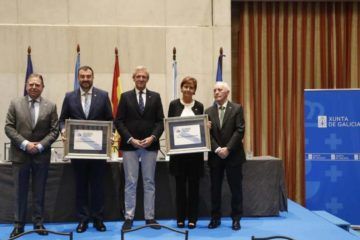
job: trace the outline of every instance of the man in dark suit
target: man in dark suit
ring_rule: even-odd
[[[245,129],[245,124],[243,114],[243,109],[241,105],[228,101],[228,96],[230,91],[228,85],[224,82],[217,82],[214,87],[214,97],[215,101],[214,105],[207,109],[205,113],[207,113],[212,124],[210,132],[211,136],[211,150],[208,162],[210,168],[211,190],[211,201],[212,205],[211,220],[208,226],[209,229],[217,228],[221,223],[221,192],[224,172],[226,172],[229,186],[232,194],[231,205],[232,210],[231,214],[232,220],[232,229],[237,230],[241,229],[240,220],[242,213],[242,165],[246,160],[242,141]]]
[[[163,121],[164,115],[160,95],[146,88],[146,85],[149,79],[149,74],[146,68],[138,66],[133,74],[133,78],[135,85],[135,89],[123,93],[120,100],[115,121],[115,125],[121,137],[121,148],[123,151],[123,164],[125,175],[125,221],[122,227],[123,231],[131,229],[135,213],[136,201],[136,195],[139,167],[139,160],[141,160],[141,168],[143,180],[144,192],[144,213],[146,224],[152,224],[153,228],[160,229],[156,222],[154,213],[155,197],[155,173],[157,153],[160,148],[159,143],[159,139],[163,131]]]
[[[104,201],[104,174],[106,165],[106,161],[102,160],[72,159],[71,161],[75,173],[76,183],[76,205],[79,222],[76,231],[79,233],[86,232],[88,225],[91,217],[93,220],[93,225],[97,231],[107,231],[103,221]],[[63,103],[60,118],[60,128],[63,141],[66,141],[65,134],[65,119],[71,119],[94,120],[112,121],[112,111],[108,93],[97,88],[93,87],[94,73],[91,67],[87,66],[81,66],[78,71],[78,76],[80,88],[66,94]],[[89,201],[88,197],[89,187],[90,187],[91,206],[89,206]]]
[[[44,84],[42,76],[34,73],[30,75],[27,80],[26,87],[27,95],[13,100],[11,102],[7,115],[5,127],[5,132],[11,142],[10,151],[10,159],[12,162],[12,167],[15,189],[15,226],[10,237],[14,237],[24,232],[24,227],[26,219],[27,203],[30,173],[32,178],[33,218],[34,230],[38,230],[38,234],[44,235],[48,234],[43,224],[43,214],[44,208],[45,188],[51,156],[51,145],[57,138],[59,134],[58,127],[58,116],[55,104],[41,97],[42,92],[44,88]]]

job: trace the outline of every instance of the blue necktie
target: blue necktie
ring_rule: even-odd
[[[144,101],[142,96],[143,92],[141,90],[139,93],[139,108],[141,113],[143,113],[145,105],[144,107]]]

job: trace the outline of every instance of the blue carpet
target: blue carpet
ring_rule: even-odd
[[[289,200],[289,212],[281,213],[279,217],[243,218],[241,221],[242,228],[239,232],[231,230],[231,218],[222,218],[222,224],[219,228],[212,230],[207,229],[208,219],[202,219],[198,221],[198,228],[189,231],[189,239],[210,240],[220,239],[229,240],[250,240],[251,236],[262,237],[267,237],[277,235],[287,236],[297,240],[360,240],[360,237],[352,232],[348,232],[336,226],[297,204]],[[108,229],[105,233],[98,233],[91,225],[85,233],[80,234],[74,233],[74,240],[121,240],[120,230],[123,222],[107,222],[106,225]],[[185,239],[183,235],[171,232],[165,229],[157,230],[146,228],[136,232],[126,233],[125,240],[178,240]],[[70,232],[74,230],[77,224],[75,223],[47,223],[46,226],[49,230]],[[26,240],[34,240],[45,239],[58,240],[69,239],[65,237],[53,235],[45,236],[41,236],[34,234],[19,239]],[[0,224],[0,240],[7,239],[12,229],[12,224]],[[159,223],[170,227],[176,227],[176,220],[160,220]],[[133,223],[135,227],[144,225],[144,221],[137,221]],[[32,230],[32,225],[27,225],[26,230]]]

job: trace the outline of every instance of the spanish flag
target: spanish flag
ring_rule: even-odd
[[[115,120],[117,114],[117,110],[120,98],[122,92],[120,76],[120,70],[118,56],[118,50],[119,49],[115,48],[115,61],[113,77],[112,91],[112,95],[111,100],[112,104],[113,116]],[[118,150],[120,141],[120,136],[116,130],[114,137],[113,153],[116,157],[120,157],[122,153]]]
[[[111,99],[113,111],[113,115],[114,119],[116,117],[118,105],[122,91],[120,77],[120,70],[118,56],[118,50],[119,49],[115,48],[115,61],[113,77],[112,93],[112,97]]]

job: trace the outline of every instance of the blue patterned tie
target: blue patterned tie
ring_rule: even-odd
[[[140,112],[143,113],[145,105],[144,107],[144,101],[142,96],[143,92],[141,90],[139,93],[139,104]]]

